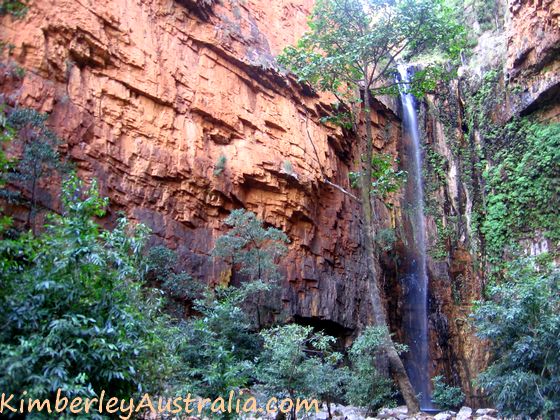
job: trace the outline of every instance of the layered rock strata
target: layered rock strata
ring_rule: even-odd
[[[102,192],[111,199],[111,216],[122,210],[131,218],[146,223],[158,238],[179,252],[183,266],[194,276],[211,283],[223,280],[225,266],[209,257],[215,238],[223,232],[223,219],[232,209],[242,207],[254,212],[268,224],[284,230],[290,238],[290,252],[281,264],[285,279],[281,288],[280,305],[269,309],[278,315],[318,321],[328,319],[348,332],[372,320],[366,296],[360,232],[361,226],[359,207],[351,198],[327,184],[325,178],[350,190],[348,175],[359,153],[356,141],[336,127],[327,127],[318,121],[330,110],[330,97],[319,97],[274,69],[274,56],[303,33],[312,1],[287,0],[270,2],[230,0],[221,2],[162,0],[53,0],[30,2],[28,14],[21,20],[3,17],[0,37],[14,47],[4,53],[1,80],[1,97],[10,105],[31,107],[50,114],[49,123],[65,142],[64,151],[77,164],[81,178],[99,178]],[[396,116],[378,102],[371,116],[377,135],[375,145],[380,151],[395,154],[399,131]],[[43,193],[44,206],[56,208],[56,197]],[[382,209],[381,226],[393,223],[388,212]],[[21,79],[12,69],[20,65],[26,72]]]

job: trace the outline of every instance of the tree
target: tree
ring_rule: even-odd
[[[212,255],[222,258],[229,263],[233,274],[237,270],[251,282],[260,282],[269,284],[279,279],[278,267],[276,260],[287,252],[286,245],[289,241],[287,235],[280,230],[272,227],[265,228],[262,221],[258,219],[254,213],[240,209],[232,211],[223,223],[231,229],[226,233],[218,238]],[[260,303],[260,295],[256,300],[257,327],[261,326]]]
[[[342,357],[340,353],[332,351],[331,347],[335,339],[320,332],[313,332],[313,328],[296,324],[289,324],[262,331],[260,335],[264,341],[264,350],[262,355],[259,359],[257,379],[261,382],[259,387],[268,395],[274,395],[280,400],[287,397],[294,401],[298,398],[310,398],[317,397],[327,399],[333,395],[334,388],[344,376],[344,370],[337,370],[336,366]],[[292,418],[296,419],[295,407],[292,407]]]
[[[184,333],[180,335],[177,350],[181,361],[177,379],[179,391],[191,393],[213,399],[220,397],[225,398],[230,392],[245,388],[254,377],[254,366],[252,362],[261,348],[261,341],[255,332],[253,332],[248,318],[239,305],[248,295],[256,291],[249,288],[240,288],[229,287],[205,291],[204,298],[196,301],[195,308],[200,315],[188,320],[181,328]],[[221,413],[226,418],[232,413]]]
[[[448,56],[456,58],[462,45],[462,28],[454,21],[452,11],[444,5],[443,0],[406,0],[386,1],[364,0],[318,0],[309,21],[310,30],[299,40],[296,46],[287,47],[279,58],[279,62],[297,75],[300,82],[310,83],[314,88],[334,94],[341,103],[336,107],[344,110],[354,130],[359,132],[359,122],[365,119],[365,133],[359,135],[365,144],[365,150],[360,171],[361,204],[364,221],[364,245],[367,262],[371,300],[376,326],[387,326],[374,260],[373,208],[371,202],[374,182],[372,165],[374,161],[373,144],[373,129],[370,116],[372,95],[398,92],[398,85],[395,81],[395,67],[398,60],[407,60],[426,52],[440,51]],[[401,360],[387,331],[382,347],[411,414],[419,410],[419,405]],[[420,93],[435,86],[435,81],[443,75],[442,67],[432,63],[416,73],[409,86],[413,93]]]
[[[489,287],[491,299],[484,302],[478,302],[472,315],[479,337],[488,341],[492,356],[491,362],[487,369],[477,377],[477,382],[489,395],[492,401],[503,416],[508,417],[539,418],[555,418],[560,411],[560,269],[541,255],[541,262],[528,259],[521,259],[509,263],[502,283]]]
[[[119,220],[114,230],[103,231],[92,218],[104,216],[107,200],[100,197],[95,182],[88,189],[74,176],[62,183],[63,214],[50,216],[44,232],[37,236],[28,231],[15,239],[6,239],[0,242],[0,367],[0,389],[8,394],[19,395],[25,389],[31,398],[52,399],[59,388],[69,397],[94,397],[101,389],[116,397],[129,398],[140,392],[160,392],[163,383],[171,373],[174,357],[169,344],[176,331],[161,311],[159,294],[143,287],[144,262],[142,253],[148,232],[143,225],[132,226],[124,219]]]
[[[351,364],[351,369],[346,384],[346,398],[351,404],[367,408],[370,414],[376,409],[391,403],[394,392],[391,381],[381,375],[376,366],[378,364],[386,334],[383,327],[367,327],[354,342],[349,351],[349,357]],[[406,347],[402,345],[398,347],[398,351],[404,351]]]
[[[60,142],[56,134],[46,127],[47,114],[42,114],[32,109],[22,108],[15,108],[8,117],[8,122],[16,133],[13,144],[21,149],[21,156],[9,178],[11,182],[18,183],[29,190],[29,210],[26,225],[34,231],[34,222],[37,204],[37,190],[39,181],[45,176],[52,176],[54,171],[59,171],[62,167],[57,149]]]
[[[7,156],[4,150],[4,144],[11,142],[13,140],[15,133],[13,127],[8,123],[4,103],[0,107],[0,191],[1,189],[0,197],[6,199],[5,187],[9,180],[8,175],[9,171],[14,167],[15,161]],[[11,217],[3,214],[4,209],[0,207],[0,234],[11,225]]]
[[[262,221],[258,219],[254,213],[241,209],[232,211],[223,223],[231,229],[227,233],[219,237],[216,242],[213,254],[226,260],[231,264],[232,270],[238,267],[240,273],[248,276],[250,280],[260,280],[265,281],[278,279],[279,275],[275,259],[285,254],[287,250],[285,244],[289,242],[285,233],[280,230],[271,227],[265,228]]]
[[[146,277],[147,283],[156,287],[164,292],[166,296],[166,311],[174,314],[179,318],[188,316],[190,311],[195,300],[201,298],[204,290],[204,286],[201,282],[194,279],[186,272],[177,268],[177,253],[163,245],[158,245],[149,249],[146,257],[147,271]]]

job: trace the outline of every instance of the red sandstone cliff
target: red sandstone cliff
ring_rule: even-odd
[[[342,334],[370,322],[371,312],[365,291],[359,208],[352,200],[324,182],[322,170],[331,181],[348,188],[348,174],[360,152],[357,143],[338,129],[324,127],[318,119],[328,111],[329,101],[297,86],[274,69],[274,56],[303,33],[313,0],[281,0],[273,2],[232,0],[32,0],[27,17],[19,21],[5,16],[0,22],[0,38],[14,45],[13,51],[5,50],[0,65],[0,99],[11,105],[29,106],[51,114],[49,122],[66,143],[64,150],[77,164],[82,178],[98,177],[104,194],[110,197],[112,214],[123,209],[131,218],[147,223],[159,238],[180,252],[182,264],[195,276],[218,282],[224,267],[208,258],[215,237],[220,234],[221,222],[232,208],[247,207],[269,223],[286,231],[292,243],[282,266],[286,276],[280,292],[281,307],[270,308],[278,314],[333,321],[321,325],[338,329],[329,332]],[[435,369],[457,379],[467,389],[483,359],[483,351],[465,321],[470,301],[481,296],[481,279],[473,265],[468,226],[459,227],[456,247],[446,249],[448,257],[430,260],[432,349]],[[507,81],[524,89],[511,97],[501,118],[542,108],[547,117],[558,118],[558,90],[559,0],[533,1],[511,0],[504,33]],[[437,219],[445,225],[462,216],[469,221],[473,194],[461,180],[462,167],[470,163],[453,158],[445,137],[451,135],[462,141],[461,122],[448,134],[438,119],[424,119],[429,145],[447,160],[445,185],[433,191],[434,201],[443,214],[427,216],[429,246],[437,247]],[[394,114],[379,104],[372,118],[379,134],[375,146],[386,152],[397,154],[400,127]],[[384,255],[381,273],[388,293],[394,328],[399,329],[399,291],[397,259]],[[380,228],[400,224],[399,205],[395,199],[395,215],[379,204]],[[451,87],[446,106],[458,115],[456,85]],[[56,199],[43,190],[43,204],[56,208]],[[213,174],[222,155],[226,160],[222,173]],[[12,70],[15,63],[27,71],[22,79]],[[317,160],[307,130],[317,148]]]
[[[82,178],[98,177],[103,193],[111,198],[111,211],[124,210],[130,218],[147,223],[164,242],[179,251],[184,265],[194,275],[211,282],[219,280],[222,267],[208,258],[215,237],[220,234],[221,222],[231,209],[245,206],[270,224],[285,230],[291,239],[290,253],[282,264],[286,275],[281,297],[284,315],[326,318],[352,329],[371,318],[363,293],[359,208],[348,197],[324,183],[320,165],[328,179],[348,188],[348,173],[357,155],[357,146],[338,129],[329,129],[317,121],[329,107],[328,101],[303,90],[273,69],[274,56],[303,33],[312,0],[210,2],[178,0],[53,0],[32,2],[24,20],[3,17],[0,38],[15,45],[9,56],[5,52],[0,78],[2,98],[10,104],[36,108],[51,115],[49,122],[66,143],[67,153],[77,164]],[[396,153],[398,125],[387,136],[385,128],[396,117],[381,105],[371,117],[380,134],[375,145],[387,152]],[[14,76],[9,63],[16,63],[26,70],[23,81]],[[213,173],[222,156],[226,157],[223,171],[218,175]],[[317,148],[318,161],[308,136],[307,129]],[[386,210],[380,223],[391,223]],[[57,206],[44,195],[46,205]]]

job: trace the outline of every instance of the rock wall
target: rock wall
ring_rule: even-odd
[[[251,209],[268,224],[285,230],[291,241],[290,252],[282,262],[284,277],[276,304],[269,307],[271,317],[292,319],[317,325],[336,335],[348,336],[372,320],[366,290],[359,207],[349,197],[327,184],[325,178],[349,190],[348,177],[360,153],[356,140],[336,127],[327,127],[318,120],[330,111],[330,98],[316,95],[276,70],[273,57],[303,33],[313,0],[281,0],[270,2],[251,0],[31,0],[28,15],[20,21],[7,16],[0,20],[0,38],[14,46],[3,51],[0,67],[0,102],[39,109],[50,114],[49,123],[64,140],[63,152],[76,162],[81,177],[99,179],[103,193],[111,199],[109,225],[119,210],[151,227],[157,238],[178,251],[185,269],[210,283],[222,281],[226,267],[209,257],[215,238],[223,232],[222,220],[234,207]],[[484,346],[475,339],[466,320],[471,301],[480,297],[483,285],[480,244],[472,226],[472,208],[483,190],[470,158],[477,140],[466,136],[461,82],[455,81],[421,104],[421,129],[424,133],[427,233],[429,240],[430,310],[432,373],[444,373],[467,392],[470,405],[479,406],[480,399],[471,382],[485,362]],[[514,87],[495,117],[505,121],[515,114],[538,111],[544,118],[558,118],[558,22],[559,0],[529,1],[511,0],[504,31],[492,35],[505,50],[504,84]],[[393,330],[400,336],[401,310],[399,272],[405,243],[398,242],[396,251],[380,252],[380,264]],[[379,152],[399,154],[400,125],[395,113],[379,102],[371,116],[377,135],[375,144]],[[392,197],[392,209],[377,202],[378,227],[402,229],[400,197]],[[46,184],[41,193],[42,205],[57,209],[56,190]],[[481,70],[496,65],[478,56]],[[17,66],[26,70],[23,78]]]
[[[483,343],[477,340],[468,318],[472,302],[482,298],[485,281],[485,260],[484,239],[479,230],[484,211],[485,190],[480,158],[485,152],[485,139],[476,124],[469,123],[468,118],[478,119],[480,115],[469,115],[468,108],[473,97],[484,84],[484,73],[492,69],[498,69],[497,85],[493,87],[491,100],[484,104],[490,121],[495,124],[504,124],[515,117],[529,115],[545,121],[560,121],[560,0],[526,1],[510,0],[505,18],[498,28],[481,34],[473,54],[459,71],[459,77],[447,84],[440,84],[434,94],[428,95],[419,103],[419,122],[422,135],[426,228],[429,252],[428,266],[430,279],[429,298],[430,348],[433,361],[432,375],[442,374],[455,385],[461,385],[467,396],[467,404],[477,407],[485,404],[482,393],[474,387],[472,381],[489,360]],[[394,312],[393,319],[400,319],[398,290],[392,294],[397,298],[390,302]],[[474,108],[470,112],[480,114],[481,110]]]
[[[510,107],[508,117],[519,113],[526,114],[538,111],[544,119],[560,119],[560,107],[558,99],[560,95],[560,0],[509,0],[509,17],[506,35],[507,41],[507,56],[504,68],[507,83],[517,87],[509,97]]]
[[[285,230],[291,241],[289,254],[281,264],[286,279],[281,289],[281,307],[270,308],[274,316],[331,321],[347,332],[372,320],[364,292],[364,269],[361,248],[359,208],[350,198],[325,183],[324,178],[350,189],[347,176],[359,152],[355,141],[339,129],[318,123],[330,108],[328,97],[318,97],[274,69],[274,56],[303,33],[312,0],[285,0],[272,2],[227,0],[221,2],[176,0],[33,0],[24,19],[2,18],[0,38],[14,46],[4,51],[0,77],[1,99],[11,106],[33,107],[50,114],[49,123],[65,142],[64,151],[76,164],[83,179],[99,178],[103,194],[111,198],[111,218],[121,209],[131,218],[148,224],[156,235],[181,254],[181,262],[192,274],[210,283],[220,281],[225,267],[209,257],[215,238],[222,232],[222,219],[234,208],[244,207],[254,212],[268,224]],[[396,116],[379,102],[371,116],[378,133],[375,147],[386,152],[396,154],[399,131]],[[46,188],[42,192],[43,206],[57,208],[56,194]],[[390,214],[381,208],[380,227],[392,224]],[[17,65],[25,69],[25,77],[14,71]]]

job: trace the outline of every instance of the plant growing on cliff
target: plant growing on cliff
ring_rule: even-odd
[[[436,376],[432,378],[433,384],[432,400],[439,408],[445,410],[457,408],[464,402],[465,396],[460,387],[451,386],[445,383],[442,376]]]
[[[214,170],[213,172],[214,176],[218,176],[222,174],[225,169],[227,159],[225,155],[221,155],[218,159],[215,165]]]
[[[522,259],[509,263],[503,283],[490,288],[489,292],[491,299],[485,302],[478,302],[472,315],[478,336],[488,341],[492,355],[490,366],[477,378],[478,385],[487,392],[501,415],[508,417],[535,418],[555,418],[560,411],[560,327],[560,269],[552,261],[541,256],[540,260]]]
[[[0,16],[4,15],[9,14],[17,18],[20,18],[26,15],[28,9],[26,1],[16,0],[2,0],[0,4]]]
[[[319,0],[315,5],[309,23],[310,29],[298,42],[296,46],[287,47],[279,58],[279,62],[297,75],[299,81],[311,84],[314,88],[334,94],[352,118],[352,126],[356,129],[361,121],[365,121],[365,132],[361,137],[365,151],[359,172],[362,213],[364,220],[364,241],[371,300],[375,322],[379,326],[388,326],[381,299],[377,273],[375,272],[374,253],[373,210],[370,199],[374,191],[373,145],[374,133],[370,115],[373,95],[387,93],[398,94],[398,84],[394,82],[396,61],[407,60],[422,53],[439,49],[450,57],[457,58],[463,41],[463,30],[454,20],[452,11],[440,0],[399,0],[395,1],[351,0]],[[419,405],[405,370],[388,332],[382,345],[410,412],[418,412]],[[434,87],[437,80],[444,76],[443,68],[432,64],[417,72],[410,85],[411,92],[418,94]]]
[[[504,256],[513,255],[519,250],[519,240],[532,236],[537,232],[554,242],[560,241],[560,214],[557,203],[560,192],[560,123],[544,125],[526,120],[522,120],[505,128],[502,133],[504,145],[497,150],[492,157],[494,164],[484,175],[487,182],[487,209],[482,228],[486,241],[490,262],[500,262]]]
[[[15,134],[14,130],[8,122],[4,104],[0,105],[0,192],[1,190],[0,197],[6,199],[6,192],[5,187],[9,180],[9,172],[16,162],[7,156],[4,150],[4,145],[12,141]],[[0,234],[2,233],[12,224],[12,218],[4,214],[4,209],[0,207]]]

